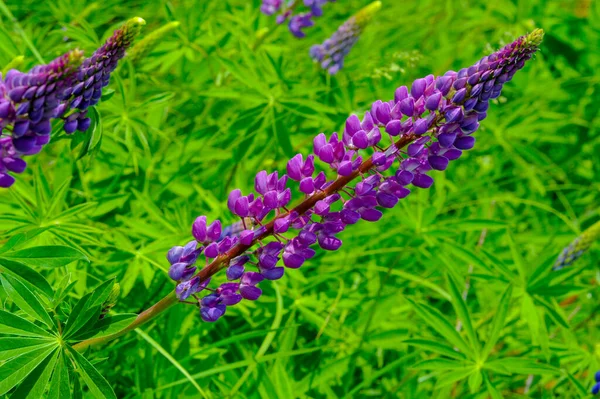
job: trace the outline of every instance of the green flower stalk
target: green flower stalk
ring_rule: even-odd
[[[136,64],[150,53],[168,34],[178,28],[181,23],[177,21],[173,21],[157,29],[139,41],[134,45],[129,53],[129,58],[132,63]]]
[[[553,267],[553,270],[559,270],[570,265],[583,255],[600,236],[600,220],[586,230],[566,247],[563,250],[557,259]]]

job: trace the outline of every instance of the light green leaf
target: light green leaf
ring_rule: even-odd
[[[504,326],[506,317],[509,307],[510,301],[512,294],[512,285],[508,285],[501,298],[495,315],[491,325],[491,330],[487,341],[485,344],[483,351],[483,360],[485,361],[488,357],[493,348],[496,344],[500,336],[501,331]]]
[[[24,379],[53,352],[54,352],[59,344],[55,343],[48,346],[22,355],[9,360],[0,367],[0,395],[4,395]]]
[[[407,339],[404,343],[424,349],[432,351],[437,353],[443,355],[459,360],[466,360],[466,356],[462,353],[455,350],[451,347],[447,345],[441,343],[437,341],[428,340],[424,339]]]
[[[53,355],[46,357],[25,379],[11,396],[11,399],[38,399],[43,397],[47,386],[58,359],[61,354],[61,350],[56,350]]]
[[[92,328],[86,331],[82,334],[78,334],[73,338],[82,339],[97,338],[107,336],[119,331],[131,324],[137,317],[137,314],[117,314],[117,315],[105,317],[94,324]]]
[[[407,298],[407,299],[413,306],[418,314],[426,323],[443,337],[450,343],[459,349],[469,357],[473,357],[473,353],[465,341],[455,329],[438,310],[424,304],[418,304]]]
[[[447,278],[450,290],[449,291],[452,297],[452,303],[455,310],[464,327],[476,357],[479,357],[480,344],[476,333],[472,323],[469,311],[455,282],[449,274]]]
[[[503,399],[502,395],[493,384],[488,377],[486,373],[482,373],[486,386],[487,390],[490,395],[492,399]]]
[[[40,299],[23,284],[18,280],[7,275],[5,276],[0,275],[0,280],[7,294],[14,303],[23,311],[33,318],[42,322],[52,329],[54,326],[53,320],[46,310]]]
[[[12,252],[4,253],[1,259],[7,259],[16,261],[32,267],[52,268],[65,266],[75,261],[83,260],[84,261],[89,262],[88,258],[81,252],[73,248],[65,246],[38,246]]]
[[[15,276],[21,279],[35,289],[44,294],[49,298],[53,297],[54,293],[53,289],[44,277],[36,271],[22,263],[0,258],[0,270]]]
[[[76,371],[77,371],[95,398],[100,399],[116,399],[116,396],[112,388],[106,380],[89,361],[75,350],[68,346],[69,353],[77,365]]]
[[[17,337],[19,338],[11,337],[0,337],[0,362],[8,360],[21,355],[50,345],[55,342],[55,338],[31,338]]]
[[[27,320],[6,311],[0,310],[0,334],[14,335],[30,337],[39,337],[46,338],[52,336],[50,333]]]
[[[68,369],[65,360],[65,354],[61,352],[58,362],[51,379],[47,399],[64,399],[71,398],[71,394]],[[77,392],[76,390],[73,391]]]

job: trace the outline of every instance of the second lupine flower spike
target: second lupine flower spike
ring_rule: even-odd
[[[277,24],[281,24],[288,21],[288,28],[293,35],[299,38],[305,37],[304,29],[314,25],[313,18],[323,16],[323,6],[329,2],[335,2],[336,0],[263,0],[260,9],[263,14],[270,16],[278,13],[276,20]],[[305,12],[294,13],[301,4],[309,10]]]
[[[88,107],[97,104],[102,94],[102,88],[108,84],[111,73],[145,22],[140,18],[132,18],[109,38],[106,43],[89,58],[84,60],[82,51],[76,49],[69,52],[45,65],[36,66],[26,73],[13,69],[8,71],[4,79],[0,79],[0,188],[6,188],[14,184],[15,179],[10,173],[18,174],[23,172],[27,165],[22,156],[38,154],[49,141],[52,129],[51,120],[59,118],[63,119],[64,129],[68,135],[76,130],[85,131],[89,128],[91,121],[86,115]]]
[[[328,139],[322,132],[313,139],[313,154],[306,157],[297,154],[287,164],[287,176],[274,172],[260,171],[255,177],[255,193],[244,194],[238,189],[231,191],[226,205],[241,221],[243,230],[237,225],[224,234],[219,221],[208,224],[206,217],[201,216],[194,222],[192,233],[196,239],[185,246],[172,248],[167,257],[171,265],[170,276],[178,282],[176,292],[180,301],[192,296],[197,301],[202,319],[212,322],[225,314],[227,308],[243,300],[257,300],[263,292],[257,285],[266,280],[275,280],[282,277],[286,269],[296,269],[315,256],[315,246],[330,252],[339,249],[342,244],[339,233],[360,221],[377,222],[383,215],[382,208],[391,208],[410,193],[409,186],[428,189],[433,183],[432,170],[442,170],[476,144],[473,134],[487,114],[490,99],[498,97],[504,85],[533,56],[542,40],[543,31],[535,30],[467,68],[436,77],[431,75],[413,82],[410,88],[401,85],[391,101],[376,101],[362,119],[355,115],[348,117],[342,134],[333,133]],[[292,195],[288,183],[294,181],[304,198],[294,208],[288,208]],[[222,269],[226,269],[226,280],[216,289],[207,288],[208,280]],[[196,273],[195,263],[203,252],[207,265]],[[329,177],[314,164],[318,161],[332,172]],[[203,298],[195,295],[205,289],[212,292]]]
[[[350,18],[343,24],[338,29],[334,34],[321,45],[314,45],[310,50],[310,56],[314,61],[319,63],[322,68],[328,71],[332,75],[338,72],[343,67],[344,59],[350,51],[359,38],[364,29],[381,7],[381,1],[375,1]]]
[[[591,246],[593,242],[600,238],[600,220],[586,230],[578,237],[571,242],[568,246],[564,248],[553,266],[553,270],[559,270],[570,265],[583,255]]]

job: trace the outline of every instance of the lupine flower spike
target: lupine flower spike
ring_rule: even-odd
[[[594,241],[600,238],[600,220],[586,230],[578,237],[571,242],[567,247],[565,247],[557,259],[553,267],[553,270],[559,270],[570,265],[583,255],[591,246]]]
[[[90,58],[85,59],[70,83],[69,87],[63,92],[62,98],[73,111],[65,118],[64,129],[67,134],[72,134],[75,130],[86,131],[90,124],[90,119],[86,116],[88,108],[97,104],[101,97],[103,88],[108,85],[111,73],[116,69],[118,61],[124,57],[126,49],[130,47],[134,39],[139,33],[145,22],[142,18],[136,17],[129,20],[110,37]]]
[[[103,87],[107,85],[112,72],[144,22],[142,18],[135,18],[130,20],[110,38],[91,58],[83,60],[83,52],[77,49],[69,52],[44,65],[37,66],[24,73],[12,68],[0,82],[0,187],[10,187],[16,179],[8,173],[23,173],[27,165],[22,156],[38,154],[49,141],[52,129],[51,120],[59,118],[64,119],[64,130],[68,133],[72,133],[76,130],[85,131],[90,127],[90,120],[86,115],[87,108],[97,103],[101,96]]]
[[[348,54],[361,35],[364,29],[373,18],[376,13],[381,7],[381,1],[375,1],[361,10],[342,24],[334,34],[321,45],[314,45],[310,50],[310,56],[314,61],[319,63],[322,68],[328,71],[332,75],[338,72],[343,67],[344,59]]]
[[[314,138],[314,154],[306,156],[296,155],[287,163],[287,174],[259,172],[254,179],[255,193],[244,194],[238,189],[231,191],[227,203],[229,210],[242,220],[243,229],[224,235],[219,221],[208,222],[205,216],[197,218],[192,228],[194,239],[183,247],[173,247],[167,256],[171,265],[170,276],[178,282],[176,292],[181,301],[192,296],[197,301],[202,319],[212,322],[225,314],[227,307],[245,300],[257,300],[262,292],[258,285],[265,280],[275,280],[282,277],[286,269],[298,268],[315,255],[315,246],[331,251],[337,250],[343,243],[337,235],[347,227],[363,221],[375,222],[383,216],[381,209],[393,207],[410,193],[410,187],[427,188],[433,184],[431,170],[445,170],[449,162],[458,159],[464,151],[473,148],[475,141],[473,135],[486,115],[490,100],[498,97],[503,87],[536,51],[542,40],[543,31],[538,29],[479,61],[473,66],[436,77],[432,75],[416,80],[410,87],[402,86],[397,89],[393,100],[375,102],[362,118],[352,114],[347,120],[342,134],[333,133],[329,138],[322,133]],[[208,288],[209,278],[225,268],[227,281],[201,299],[197,294]],[[295,207],[289,207],[292,197],[291,185],[304,196]],[[201,254],[208,266],[196,271]],[[327,166],[333,173],[324,173],[319,166]]]
[[[262,4],[260,8],[261,12],[268,16],[278,14],[276,18],[277,25],[288,21],[288,28],[293,35],[299,38],[305,37],[304,29],[310,27],[314,26],[313,18],[323,16],[323,6],[329,2],[334,2],[337,0],[289,0],[284,6],[285,0],[262,0]],[[294,13],[301,4],[308,9],[306,12]]]
[[[177,21],[173,21],[155,30],[136,43],[131,49],[128,54],[128,58],[132,63],[136,64],[143,59],[171,32],[178,28],[181,23]]]

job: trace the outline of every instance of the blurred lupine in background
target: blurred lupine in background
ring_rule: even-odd
[[[591,393],[594,395],[598,395],[596,394],[600,393],[600,371],[597,371],[594,376],[595,383],[594,384],[591,390]]]
[[[323,15],[323,6],[329,2],[335,2],[335,0],[263,0],[260,9],[264,15],[271,16],[277,13],[276,24],[282,24],[288,20],[288,27],[291,33],[298,38],[302,38],[306,36],[304,29],[314,26],[314,18],[319,17]],[[302,8],[307,9],[305,12]]]
[[[23,172],[27,165],[23,157],[39,153],[50,140],[52,129],[51,121],[59,118],[63,120],[65,133],[70,134],[77,130],[85,131],[90,127],[91,121],[87,114],[88,107],[95,105],[99,102],[103,88],[109,83],[110,75],[145,22],[140,18],[133,18],[127,22],[110,37],[106,43],[89,58],[84,59],[82,51],[76,49],[65,54],[45,65],[36,66],[26,73],[11,68],[0,82],[0,188],[11,187],[15,179],[9,172],[18,174]]]
[[[583,255],[600,236],[600,220],[587,229],[579,236],[571,242],[568,246],[564,248],[554,264],[553,269],[558,270],[570,265]]]
[[[205,321],[214,322],[224,314],[227,307],[239,303],[242,299],[257,300],[263,292],[256,285],[264,280],[277,280],[283,276],[285,268],[297,269],[316,254],[313,245],[317,244],[324,250],[335,251],[343,244],[336,235],[359,221],[376,222],[384,215],[379,208],[392,208],[410,193],[409,185],[425,189],[431,187],[434,179],[428,174],[434,170],[444,171],[450,162],[459,158],[463,151],[473,148],[475,141],[473,134],[487,115],[490,100],[499,97],[502,89],[536,52],[543,37],[543,30],[537,29],[468,67],[436,77],[431,75],[413,82],[410,89],[406,86],[399,87],[390,101],[377,100],[361,119],[352,114],[346,121],[341,137],[335,132],[328,138],[322,132],[314,138],[314,153],[304,158],[300,153],[287,162],[287,174],[260,172],[254,178],[255,193],[245,195],[238,189],[231,191],[227,203],[229,210],[244,221],[249,217],[255,226],[222,238],[222,226],[219,220],[208,223],[206,216],[199,216],[192,225],[194,240],[183,246],[172,247],[167,256],[170,265],[169,276],[178,282],[176,292],[182,302],[192,296],[197,299],[201,316]],[[207,288],[211,277],[223,268],[227,268],[227,281],[201,299],[194,296]],[[301,192],[305,199],[289,210],[293,190],[287,185],[289,179],[298,183],[293,192]],[[337,174],[333,178],[315,168],[315,157]],[[197,275],[197,261],[207,264]],[[264,223],[266,216],[274,216],[270,222]],[[265,242],[270,235],[274,240]],[[390,140],[381,141],[385,135]],[[284,266],[277,266],[281,259]],[[359,183],[351,183],[359,177]],[[202,254],[206,262],[200,261]]]
[[[146,35],[140,40],[138,40],[132,48],[128,52],[128,58],[132,63],[136,64],[143,60],[168,34],[175,30],[180,26],[180,22],[176,21],[172,21]]]
[[[342,24],[334,34],[320,45],[311,46],[310,53],[311,58],[331,74],[335,74],[343,67],[344,59],[351,50],[365,28],[382,6],[380,1],[375,1],[361,10]]]

